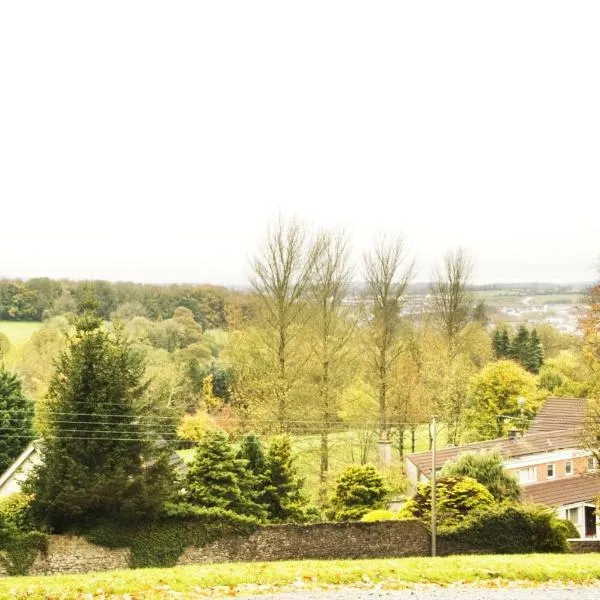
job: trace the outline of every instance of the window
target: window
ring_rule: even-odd
[[[576,508],[570,508],[566,510],[566,518],[574,524],[576,525],[579,524],[579,507],[574,507]]]
[[[547,478],[550,479],[555,477],[555,465],[553,464],[548,464],[547,467]]]
[[[524,484],[535,482],[537,478],[536,475],[536,471],[535,467],[531,467],[527,468],[521,469],[518,472],[519,483]]]
[[[568,476],[573,474],[573,470],[572,463],[571,461],[567,461],[565,464],[565,474]]]
[[[594,471],[598,468],[597,464],[597,460],[593,457],[588,457],[587,470],[590,471]]]

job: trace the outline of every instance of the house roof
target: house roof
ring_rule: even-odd
[[[565,477],[551,481],[547,481],[523,487],[523,499],[529,502],[545,504],[549,506],[557,506],[579,502],[594,501],[600,494],[600,477],[587,475],[579,475],[581,476]]]
[[[528,434],[580,428],[583,426],[588,407],[588,400],[579,398],[564,398],[552,397],[547,399],[541,407],[528,430]]]
[[[437,467],[443,466],[445,462],[454,458],[460,454],[471,451],[497,451],[505,458],[511,458],[544,452],[550,452],[556,450],[581,447],[582,429],[570,429],[530,434],[513,439],[503,438],[467,444],[443,449],[436,452],[436,463]],[[431,461],[432,453],[429,451],[408,455],[407,459],[417,466],[423,475],[430,477],[431,473]]]
[[[442,449],[436,452],[436,464],[439,468],[446,462],[465,452],[482,451],[498,451],[505,459],[564,449],[581,447],[584,421],[589,403],[586,399],[551,397],[546,400],[538,412],[526,434],[515,439],[502,438]],[[431,473],[431,451],[408,455],[407,459],[417,466],[423,475],[430,477]]]
[[[0,475],[0,490],[4,486],[7,481],[16,473],[31,456],[33,454],[38,451],[38,449],[35,442],[31,442],[15,460],[8,468],[5,472]]]

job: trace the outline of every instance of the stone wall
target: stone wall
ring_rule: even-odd
[[[572,552],[577,553],[583,553],[600,552],[600,539],[572,539],[568,541],[570,543]]]
[[[203,548],[190,547],[179,557],[178,565],[188,564],[245,561],[266,561],[296,559],[330,559],[379,558],[428,555],[430,551],[430,539],[426,529],[419,521],[390,521],[370,523],[328,523],[309,525],[295,525],[263,526],[250,535],[223,538]],[[39,555],[29,573],[33,575],[54,574],[69,574],[129,568],[130,549],[112,549],[92,544],[82,538],[73,536],[51,536],[47,556]],[[0,566],[0,575],[6,575],[5,571]]]
[[[292,525],[264,526],[249,536],[243,536],[221,539],[210,545],[202,548],[188,548],[180,558],[178,564],[190,564],[210,562],[291,560],[296,559],[333,559],[376,558],[429,555],[430,549],[429,533],[420,521],[389,521],[370,523],[327,523],[311,525]]]

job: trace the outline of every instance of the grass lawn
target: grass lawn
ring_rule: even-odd
[[[439,584],[466,583],[497,586],[517,581],[529,585],[557,582],[579,584],[591,584],[600,582],[600,561],[597,554],[569,555],[457,556],[433,559],[423,558],[333,561],[307,561],[186,566],[167,569],[147,569],[66,576],[0,578],[0,597],[38,599],[122,597],[155,599],[164,598],[230,597],[239,594],[276,591],[283,588],[326,587],[333,585],[352,585],[367,587],[378,585],[389,588],[403,588],[418,584]]]
[[[41,322],[27,322],[5,321],[0,321],[0,332],[7,336],[12,346],[18,347],[23,345],[30,339],[34,332],[38,330],[41,326]]]

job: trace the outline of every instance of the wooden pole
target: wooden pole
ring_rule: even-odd
[[[432,447],[431,483],[431,556],[436,558],[437,547],[437,535],[436,492],[436,446],[437,440],[436,417],[432,416],[432,423],[433,434]]]

